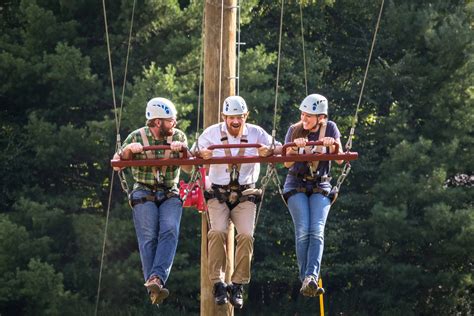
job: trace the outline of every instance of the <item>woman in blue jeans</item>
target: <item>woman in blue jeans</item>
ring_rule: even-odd
[[[305,296],[316,296],[325,292],[318,285],[318,281],[324,246],[324,230],[327,218],[331,205],[329,194],[331,190],[330,177],[330,161],[315,161],[313,162],[286,162],[285,165],[289,170],[284,186],[284,194],[295,228],[296,253],[299,267],[299,275],[302,285],[300,292]],[[290,127],[286,134],[285,143],[295,142],[295,146],[288,148],[287,155],[296,155],[302,153],[318,153],[335,152],[335,146],[337,142],[341,151],[340,133],[335,123],[328,120],[328,101],[324,96],[317,94],[311,94],[304,99],[299,108],[301,112],[300,121]],[[307,141],[322,141],[324,146],[306,147]]]

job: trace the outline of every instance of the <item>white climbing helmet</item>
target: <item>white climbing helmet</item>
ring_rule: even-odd
[[[244,99],[242,97],[238,96],[230,96],[225,99],[223,105],[223,114],[226,115],[240,115],[245,114],[248,112],[248,108],[246,103]]]
[[[177,114],[176,109],[174,105],[169,99],[157,97],[150,100],[147,104],[146,111],[145,115],[147,120],[158,118],[176,118]]]
[[[327,116],[328,116],[328,103],[327,99],[323,96],[319,94],[311,94],[306,97],[302,102],[299,108],[299,110],[310,114],[314,114],[316,115],[323,114]]]

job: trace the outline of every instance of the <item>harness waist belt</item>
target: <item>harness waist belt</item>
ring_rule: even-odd
[[[143,204],[147,202],[152,202],[156,203],[158,207],[166,200],[173,197],[177,197],[180,198],[178,194],[172,191],[168,187],[161,185],[151,185],[140,182],[136,182],[144,186],[151,190],[152,193],[143,197],[135,199],[133,199],[129,198],[130,205],[133,207],[139,204]],[[162,191],[165,195],[161,198],[156,197],[154,193]]]
[[[312,189],[308,189],[305,187],[298,187],[298,188],[291,190],[283,194],[283,196],[286,202],[292,196],[298,193],[304,193],[309,196],[310,195],[316,193],[322,194],[324,196],[328,197],[330,196],[330,192],[326,190],[322,189],[318,187],[313,187]]]
[[[152,191],[153,192],[162,191],[166,192],[171,190],[172,189],[162,184],[158,184],[152,185],[141,182],[136,182],[139,184],[146,187]]]
[[[309,174],[303,174],[293,171],[289,171],[288,174],[295,177],[302,179],[305,181],[310,181],[321,182],[322,178],[323,177],[317,176],[312,176]]]
[[[304,181],[311,181],[319,183],[324,182],[330,182],[332,178],[332,177],[326,175],[324,176],[312,176],[309,174],[303,174],[293,171],[289,171],[288,174],[294,176],[303,180]]]
[[[230,191],[232,190],[232,186],[230,185],[222,185],[212,184],[211,187],[213,189],[222,189],[226,191]],[[249,184],[247,185],[239,185],[238,189],[234,190],[237,191],[246,191],[244,190],[255,188],[255,184]]]
[[[147,202],[154,202],[158,207],[165,201],[170,198],[175,197],[179,198],[179,195],[173,192],[168,191],[162,198],[159,198],[152,194],[139,198],[135,199],[131,199],[129,200],[132,207],[139,204],[143,204]]]
[[[260,202],[262,193],[261,189],[255,189],[255,184],[245,185],[241,185],[238,190],[231,190],[230,186],[217,185],[213,184],[210,191],[204,191],[204,195],[207,201],[208,200],[215,198],[221,203],[226,203],[231,211],[237,204],[243,202],[248,201],[256,204]]]

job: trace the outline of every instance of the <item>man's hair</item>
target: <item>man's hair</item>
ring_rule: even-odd
[[[243,115],[244,117],[244,119],[248,119],[250,114],[250,112],[245,113],[243,114],[231,115],[227,115],[221,112],[221,116],[224,121],[227,118],[225,117],[232,116],[236,116]]]
[[[154,119],[150,119],[146,121],[146,126],[150,127],[154,127],[156,126],[155,121],[156,120],[159,118],[152,118]]]

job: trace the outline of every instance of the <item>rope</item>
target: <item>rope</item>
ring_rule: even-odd
[[[357,105],[355,113],[352,121],[352,125],[347,143],[345,144],[346,151],[350,151],[352,147],[352,141],[354,134],[355,130],[355,126],[358,118],[358,113],[362,98],[369,69],[372,57],[372,55],[380,23],[384,5],[384,0],[382,0],[377,21],[372,41],[368,59],[367,62],[364,76],[361,88]]]
[[[277,63],[277,71],[276,80],[275,93],[274,114],[273,119],[272,140],[272,148],[276,147],[275,146],[275,144],[277,113],[278,96],[279,82],[280,66],[281,56],[282,28],[283,24],[284,4],[284,0],[282,0],[281,5],[280,23],[279,32],[278,56]]]
[[[114,111],[116,130],[116,151],[119,151],[121,147],[121,141],[119,132],[121,119],[125,89],[131,43],[131,39],[133,27],[134,16],[135,12],[136,0],[133,3],[131,21],[130,25],[129,36],[124,74],[124,79],[122,91],[120,110],[119,115],[117,112],[113,72],[110,44],[109,38],[107,16],[105,0],[102,0],[105,32],[106,34],[107,51],[112,92]],[[95,311],[94,315],[97,315],[100,298],[100,292],[102,275],[105,253],[105,248],[107,237],[108,226],[111,204],[112,192],[114,181],[114,171],[112,171],[106,217],[106,221],[104,229],[104,234],[100,266]],[[122,170],[118,174],[120,179],[120,183],[123,189],[128,193],[128,185]]]
[[[305,87],[306,95],[308,95],[308,91],[307,72],[306,60],[305,49],[304,28],[303,25],[303,17],[302,2],[300,0],[300,13],[301,31],[302,45],[303,59],[304,73]]]
[[[129,187],[127,182],[125,173],[124,173],[123,169],[117,172],[117,173],[119,177],[121,187],[124,192],[127,193],[127,196],[130,192]]]
[[[237,43],[238,41],[237,48],[237,65],[236,86],[236,95],[240,96],[240,47],[242,43],[241,42],[241,13],[240,0],[238,0],[237,4],[238,10],[237,9],[238,29],[238,36]]]
[[[97,316],[98,308],[100,297],[101,280],[102,276],[103,266],[105,254],[105,249],[107,237],[108,222],[109,222],[110,209],[112,193],[112,190],[114,182],[114,171],[112,171],[110,187],[109,194],[107,210],[106,214],[106,218],[104,234],[100,264],[99,275],[96,303],[94,316]]]
[[[218,100],[218,114],[217,112],[218,118],[218,122],[220,122],[221,114],[220,116],[221,110],[221,98],[222,78],[222,69],[223,49],[223,27],[224,7],[224,0],[222,0],[221,3],[221,13],[220,34],[220,47],[219,68],[219,86],[218,95],[219,93]]]
[[[113,101],[115,119],[116,127],[116,133],[119,134],[119,123],[117,113],[117,111],[115,93],[114,82],[113,71],[111,53],[109,39],[108,26],[106,10],[105,4],[105,0],[102,0],[103,10],[106,39],[108,58],[110,76]]]
[[[134,21],[134,17],[136,4],[136,0],[134,0],[132,8],[131,20],[130,22],[129,37],[128,41],[126,59],[124,73],[124,77],[123,81],[121,98],[119,116],[118,121],[116,141],[116,151],[121,151],[121,140],[119,131],[120,129],[121,120],[124,100],[126,81],[128,70],[128,64],[130,52],[133,27]],[[121,187],[124,192],[129,193],[129,188],[124,171],[120,169],[117,173],[119,177]]]
[[[352,141],[354,136],[355,128],[356,123],[358,118],[358,113],[362,98],[369,69],[375,44],[378,31],[380,23],[384,5],[384,0],[382,0],[375,29],[368,58],[365,71],[363,80],[356,109],[352,122],[352,124],[348,140],[345,146],[346,152],[349,152],[352,147]],[[335,188],[336,193],[338,193],[342,184],[349,173],[351,169],[351,164],[347,160],[337,180]]]
[[[129,35],[127,50],[125,66],[124,75],[121,98],[120,109],[118,123],[117,131],[121,130],[120,129],[121,119],[123,106],[125,90],[127,74],[128,70],[128,64],[130,52],[132,34],[134,21],[135,8],[136,4],[136,0],[134,0],[132,8],[131,20],[130,24]],[[118,137],[120,137],[119,132],[117,132]]]
[[[205,4],[203,7],[203,13],[201,29],[201,43],[200,62],[199,77],[198,98],[198,106],[197,121],[195,137],[196,141],[196,150],[199,151],[199,145],[198,141],[199,137],[200,119],[201,113],[200,115],[201,109],[201,101],[202,89],[203,73],[204,53],[205,27]]]

